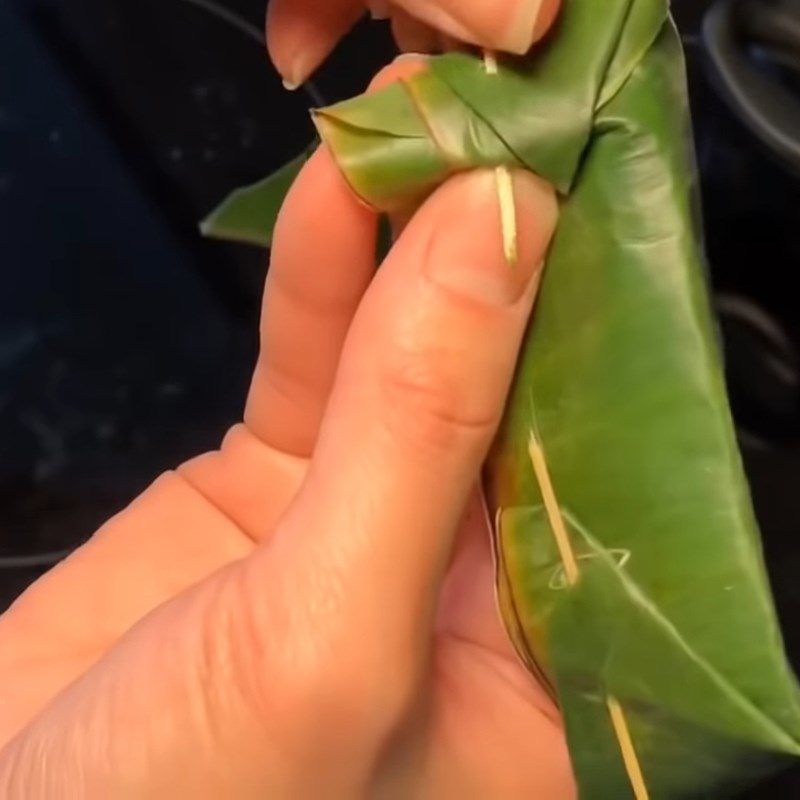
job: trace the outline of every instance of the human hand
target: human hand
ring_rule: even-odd
[[[495,611],[489,533],[475,484],[500,417],[557,211],[552,190],[527,173],[514,174],[520,259],[513,268],[505,261],[494,178],[490,170],[457,176],[438,190],[412,219],[375,277],[376,217],[349,192],[326,150],[320,149],[306,165],[279,218],[265,297],[261,349],[242,425],[232,428],[218,452],[206,454],[163,476],[69,559],[38,581],[0,621],[0,797],[14,798],[333,798],[384,797],[572,798],[575,794],[557,710],[514,658]]]
[[[404,51],[426,53],[463,43],[522,55],[552,27],[561,5],[561,0],[269,0],[267,20],[267,43],[272,60],[288,86],[294,88],[304,82],[324,60],[336,44],[369,8],[374,15],[391,18],[393,32],[398,45]]]

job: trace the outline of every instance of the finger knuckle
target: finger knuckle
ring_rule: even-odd
[[[491,435],[498,422],[497,412],[480,401],[485,393],[477,391],[470,384],[464,365],[469,362],[467,353],[440,352],[433,348],[419,350],[397,347],[382,366],[381,379],[388,422],[394,432],[412,439],[414,444],[438,450],[447,449],[484,440]]]

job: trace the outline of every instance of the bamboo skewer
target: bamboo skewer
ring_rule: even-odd
[[[558,503],[547,466],[543,450],[532,432],[529,444],[529,453],[533,467],[541,492],[546,513],[552,530],[563,566],[568,586],[572,586],[577,583],[579,576],[579,569],[577,559],[571,545],[567,528]]]
[[[616,698],[609,696],[607,700],[607,705],[611,719],[619,744],[628,777],[636,800],[649,800],[649,794],[635,748],[630,733],[626,718],[623,710]]]
[[[508,169],[504,165],[496,168],[495,175],[500,213],[503,247],[504,255],[510,266],[514,266],[518,259],[518,242],[516,216],[516,210],[514,198],[512,177]]]
[[[546,514],[552,530],[563,566],[568,586],[574,586],[580,578],[578,560],[572,547],[564,518],[553,487],[543,448],[532,432],[529,444],[529,453],[534,472],[541,491]],[[611,721],[635,800],[649,800],[649,794],[623,709],[618,700],[610,695],[605,699]]]
[[[507,167],[499,165],[495,170],[496,185],[500,212],[503,248],[505,258],[510,266],[514,266],[518,258],[518,242],[516,216],[512,177]],[[489,50],[484,50],[483,56],[486,72],[490,75],[496,75],[498,71],[497,61],[493,52]]]
[[[544,507],[556,542],[568,586],[573,586],[578,582],[580,575],[578,560],[572,546],[566,524],[554,489],[543,449],[532,431],[529,443],[529,453],[533,469],[542,495]],[[649,794],[623,709],[617,699],[609,695],[605,701],[629,781],[636,800],[649,800]],[[511,173],[504,165],[495,169],[496,182],[500,212],[503,247],[505,257],[511,267],[516,264],[518,256],[518,243],[516,213]],[[487,74],[496,75],[498,71],[497,61],[493,51],[484,50],[484,63]]]

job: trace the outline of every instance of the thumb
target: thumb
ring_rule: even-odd
[[[376,736],[407,696],[424,656],[440,579],[448,560],[455,528],[499,420],[537,285],[537,273],[555,224],[556,206],[552,190],[523,172],[513,176],[519,254],[514,267],[504,258],[501,218],[493,172],[481,171],[456,177],[434,194],[409,224],[368,291],[351,330],[310,472],[272,541],[245,560],[231,563],[142,619],[104,657],[65,690],[0,753],[0,796],[9,800],[51,797],[354,797],[385,742]]]
[[[552,28],[562,0],[505,0],[501,2],[486,2],[482,0],[395,0],[397,6],[423,22],[461,41],[487,48],[523,55]]]
[[[460,517],[501,418],[518,351],[536,293],[539,273],[557,218],[554,190],[529,173],[517,172],[512,179],[518,250],[516,261],[510,265],[504,246],[504,226],[499,201],[498,173],[482,170],[457,176],[440,188],[409,223],[370,287],[353,322],[308,477],[278,532],[272,555],[292,566],[292,581],[304,605],[330,615],[315,627],[329,631],[341,624],[344,642],[371,642],[396,669],[405,670],[404,656],[424,654],[440,584]]]

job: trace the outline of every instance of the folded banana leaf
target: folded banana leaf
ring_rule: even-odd
[[[315,113],[317,126],[355,192],[386,213],[417,203],[452,173],[481,165],[525,167],[554,183],[562,196],[562,216],[500,434],[485,468],[486,493],[495,521],[499,600],[505,623],[523,661],[560,702],[581,798],[591,799],[725,797],[800,754],[800,698],[784,653],[764,567],[759,537],[729,411],[705,280],[682,52],[665,0],[566,0],[561,21],[543,48],[524,58],[501,58],[496,75],[480,58],[456,53],[432,59],[428,73]]]

